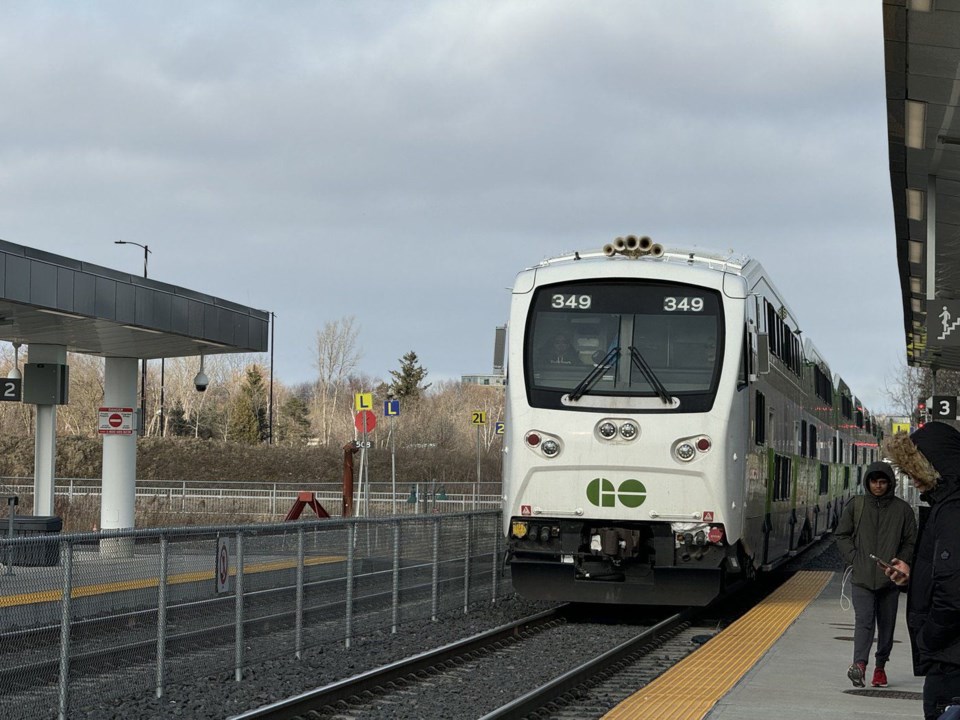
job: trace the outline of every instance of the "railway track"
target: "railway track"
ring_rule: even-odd
[[[451,644],[236,716],[234,720],[286,720],[325,717],[347,720],[358,718],[396,717],[399,708],[424,717],[444,715],[468,717],[477,711],[486,712],[485,718],[521,718],[549,705],[570,704],[573,698],[587,697],[576,689],[598,678],[606,678],[614,669],[646,657],[647,674],[652,678],[696,648],[690,639],[704,630],[690,627],[690,610],[674,614],[644,627],[614,623],[602,624],[582,622],[569,605]],[[468,691],[480,690],[485,698],[468,698]],[[535,691],[523,692],[520,688],[537,686]],[[561,662],[540,662],[548,656]],[[635,682],[636,676],[624,682]]]
[[[69,664],[71,677],[99,676],[113,669],[124,669],[136,665],[152,665],[156,662],[157,642],[155,634],[157,610],[153,608],[115,614],[78,622],[70,629],[80,652],[71,653]],[[59,643],[59,626],[45,626],[0,634],[0,685],[8,696],[58,681],[60,669],[59,655],[53,657]],[[225,614],[223,607],[232,608],[235,598],[229,597],[179,604],[168,608],[168,631],[165,641],[165,653],[171,658],[230,644],[236,635],[231,611]],[[244,637],[250,640],[270,633],[279,628],[290,629],[294,624],[296,610],[266,611],[281,593],[291,594],[293,589],[284,587],[249,594],[248,616],[244,621]],[[346,600],[308,604],[302,611],[304,625],[331,623],[342,625],[346,609]],[[353,597],[353,611],[358,621],[364,613],[390,612],[393,598],[392,589],[384,579],[384,589]],[[403,587],[404,603],[419,602],[430,598],[433,587],[427,582]],[[148,639],[111,644],[118,633],[132,634],[136,628],[152,633]],[[457,586],[461,582],[457,578],[439,579],[439,586]],[[231,621],[208,624],[210,617],[230,617]]]

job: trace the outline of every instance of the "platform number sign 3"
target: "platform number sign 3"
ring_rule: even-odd
[[[13,378],[2,378],[0,381],[0,401],[20,402],[22,397],[22,380]]]
[[[933,419],[946,419],[953,420],[957,419],[958,399],[956,396],[934,396],[930,405],[930,412]]]

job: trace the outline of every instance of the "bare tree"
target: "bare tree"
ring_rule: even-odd
[[[885,378],[885,392],[891,403],[891,409],[905,416],[910,416],[915,410],[925,386],[929,388],[928,371],[922,368],[908,366],[905,360],[901,358],[900,364],[896,367],[894,378]]]
[[[83,435],[96,437],[98,432],[98,411],[102,403],[104,392],[104,360],[98,356],[71,353],[66,357],[69,368],[69,404],[59,406],[57,417],[58,431],[68,435]]]
[[[357,346],[358,329],[354,316],[350,316],[325,323],[324,328],[316,333],[316,367],[318,371],[313,410],[315,424],[322,444],[328,444],[332,436],[336,417],[341,408],[346,382],[356,368],[363,353]]]

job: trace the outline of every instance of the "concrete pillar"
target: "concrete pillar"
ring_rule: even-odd
[[[101,516],[100,529],[105,530],[132,528],[135,523],[136,437],[135,433],[127,435],[103,435]],[[137,408],[137,358],[107,358],[105,360],[104,407]],[[132,557],[134,543],[131,539],[101,541],[101,554],[113,557]]]
[[[33,512],[35,516],[52,516],[54,512],[54,499],[56,452],[56,405],[38,405],[36,409],[34,500],[34,508]],[[66,364],[66,347],[57,345],[29,344],[27,363]]]

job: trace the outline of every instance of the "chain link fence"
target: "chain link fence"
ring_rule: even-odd
[[[283,659],[295,661],[310,651],[333,647],[348,648],[355,639],[415,620],[432,619],[452,610],[467,612],[473,604],[494,601],[510,589],[501,576],[502,549],[499,511],[383,518],[335,519],[278,524],[154,529],[72,534],[41,534],[0,540],[0,703],[4,718],[70,717],[71,708],[102,707],[139,691],[163,696],[165,685],[195,677],[199,667],[205,672],[232,670],[237,682],[257,664]]]

